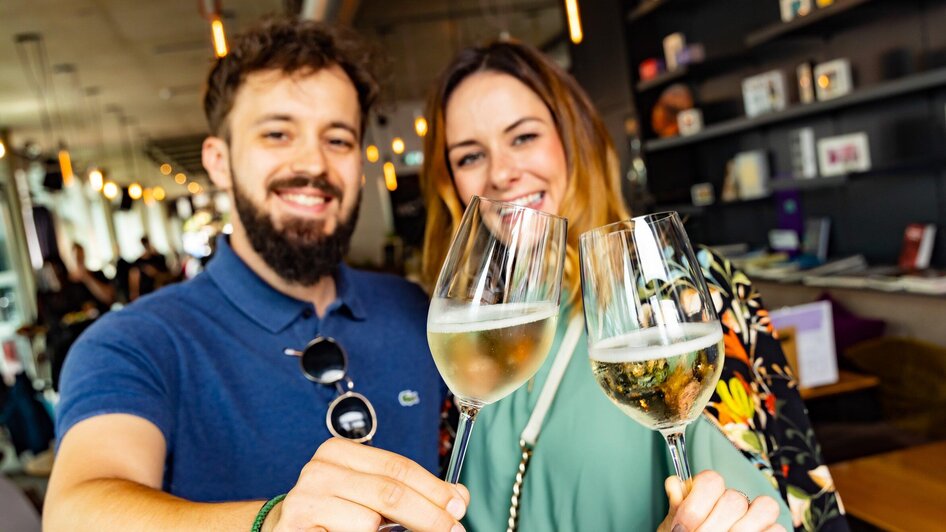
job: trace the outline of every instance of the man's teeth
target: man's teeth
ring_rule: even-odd
[[[324,204],[327,200],[325,197],[319,196],[313,196],[301,194],[284,194],[283,197],[287,200],[294,203],[305,206],[312,206]]]
[[[526,206],[539,201],[543,198],[544,194],[543,192],[539,192],[531,195],[521,197],[512,201],[511,203],[522,206]]]

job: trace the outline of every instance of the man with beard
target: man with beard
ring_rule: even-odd
[[[170,287],[103,318],[75,345],[64,370],[57,426],[60,441],[43,520],[49,530],[210,529],[349,530],[374,531],[386,519],[419,531],[457,531],[469,497],[465,489],[442,482],[430,473],[436,466],[439,410],[444,390],[425,343],[426,298],[416,286],[392,277],[354,271],[341,263],[355,225],[362,187],[361,144],[365,117],[378,91],[359,51],[347,37],[318,24],[271,20],[234,39],[231,53],[217,62],[210,75],[204,105],[211,131],[203,146],[203,163],[216,186],[230,193],[237,212],[230,237],[217,240],[218,251],[204,273],[186,283]]]

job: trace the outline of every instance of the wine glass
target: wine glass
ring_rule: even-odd
[[[433,293],[428,318],[428,340],[435,363],[445,382],[455,396],[460,412],[459,426],[446,477],[448,482],[457,483],[475,418],[482,407],[506,397],[532,377],[545,360],[554,338],[559,312],[561,284],[565,256],[567,223],[564,218],[514,204],[474,196],[467,207],[443,265]]]
[[[700,268],[678,214],[671,212],[643,216],[605,226],[582,234],[580,238],[580,256],[584,310],[592,369],[595,379],[611,401],[633,420],[663,435],[668,445],[675,470],[688,491],[691,477],[686,456],[684,430],[704,409],[721,375],[724,353],[722,328]]]

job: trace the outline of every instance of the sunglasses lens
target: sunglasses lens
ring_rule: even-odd
[[[375,417],[373,409],[364,397],[355,393],[347,393],[334,401],[330,407],[327,418],[332,433],[336,436],[359,442],[369,440],[374,433],[375,427]]]
[[[302,356],[302,366],[305,373],[312,379],[321,384],[333,384],[345,376],[346,364],[345,356],[341,348],[336,342],[329,340],[324,340],[311,343],[305,350]]]

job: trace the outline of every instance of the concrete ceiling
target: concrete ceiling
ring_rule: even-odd
[[[13,149],[24,150],[29,141],[49,153],[61,142],[68,143],[78,172],[90,164],[105,166],[118,183],[142,182],[146,185],[162,184],[174,192],[173,180],[158,173],[158,160],[165,159],[200,179],[199,159],[194,159],[206,128],[200,104],[202,85],[213,58],[208,23],[199,13],[198,0],[1,0],[0,5],[0,128],[10,129]],[[357,0],[353,25],[381,45],[391,60],[386,96],[389,102],[422,98],[432,80],[459,47],[506,33],[539,46],[555,42],[563,32],[563,15],[560,0]],[[228,36],[268,13],[283,12],[301,4],[300,0],[221,0]],[[36,42],[16,43],[18,35],[39,34],[42,46]],[[42,126],[44,113],[49,112],[49,127]],[[45,87],[45,106],[38,91]],[[31,84],[30,72],[37,74]]]

